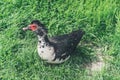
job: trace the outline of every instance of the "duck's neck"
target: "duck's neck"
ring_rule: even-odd
[[[44,44],[49,44],[50,42],[47,35],[42,36],[38,35],[38,39],[39,43]]]

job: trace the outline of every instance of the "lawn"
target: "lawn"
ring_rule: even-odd
[[[120,0],[0,0],[0,80],[120,80]],[[67,61],[62,64],[56,65],[48,64],[42,61],[38,55],[36,45],[37,47],[37,38],[36,36],[33,32],[29,31],[25,32],[21,29],[28,25],[33,19],[37,19],[41,21],[48,29],[49,34],[48,32],[49,37],[69,33],[75,30],[82,29],[85,31],[85,34],[78,46],[72,57]]]

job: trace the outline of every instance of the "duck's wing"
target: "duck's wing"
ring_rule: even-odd
[[[70,53],[74,53],[73,52],[80,41],[84,33],[82,30],[77,30],[79,31],[73,31],[72,33],[64,35],[51,38],[51,39],[54,43],[55,44],[55,48],[56,58],[61,57],[64,53],[65,55],[65,57],[69,55]]]
[[[65,41],[65,40],[69,38],[68,35],[69,34],[64,34],[66,35],[61,35],[49,38],[50,42],[56,43],[60,43]]]
[[[62,35],[57,36],[49,38],[50,41],[54,43],[61,43],[66,41],[66,40],[71,42],[72,43],[79,43],[79,41],[80,41],[82,37],[85,32],[81,30],[76,30],[78,31],[74,31],[68,34]]]
[[[70,52],[69,47],[70,47],[68,43],[69,43],[69,40],[68,42],[65,38],[64,41],[62,40],[54,44],[55,54],[56,54],[54,60],[59,59],[59,60],[63,59],[63,60],[67,58],[70,54]]]

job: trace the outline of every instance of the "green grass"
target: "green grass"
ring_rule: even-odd
[[[119,80],[120,78],[120,4],[119,6],[120,2],[119,0],[0,0],[0,80]],[[84,30],[86,33],[83,38],[80,44],[74,53],[75,55],[71,57],[68,61],[62,64],[58,65],[51,65],[44,62],[40,59],[37,53],[36,47],[37,45],[37,39],[35,34],[29,31],[27,32],[22,31],[22,28],[28,25],[33,19],[37,19],[44,23],[48,29],[49,33],[49,36],[64,34],[80,28]],[[98,53],[95,52],[96,48],[99,49],[99,48],[103,48],[104,50],[100,53],[105,56],[104,58],[105,64],[106,62],[106,67],[101,70],[103,71],[95,72],[91,75],[90,76],[89,72],[92,73],[83,65],[86,65],[90,63],[95,60]]]

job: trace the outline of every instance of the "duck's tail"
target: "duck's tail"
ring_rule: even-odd
[[[74,51],[76,47],[79,43],[85,33],[83,30],[76,30],[78,31],[73,31],[70,35],[70,41],[71,39],[70,43],[73,51]]]

